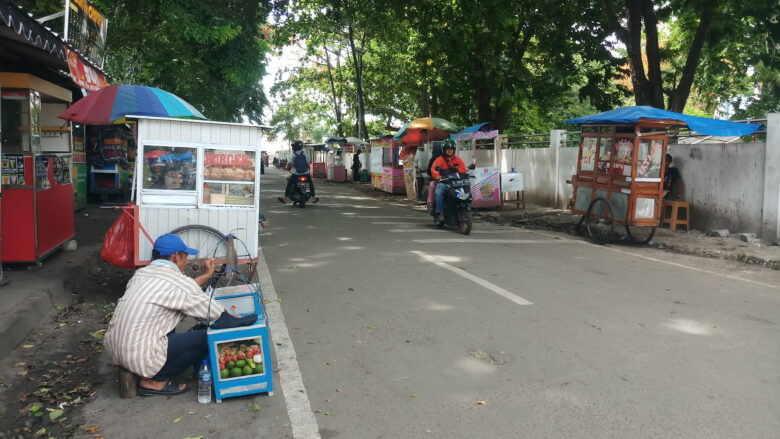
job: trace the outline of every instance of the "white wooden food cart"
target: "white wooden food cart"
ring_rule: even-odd
[[[150,262],[154,240],[162,234],[171,233],[180,235],[187,245],[199,250],[198,258],[212,257],[227,265],[249,264],[244,281],[254,282],[254,263],[257,257],[260,171],[261,128],[255,125],[181,119],[142,117],[132,117],[137,123],[136,131],[138,151],[135,169],[133,191],[135,203],[132,207],[134,222],[135,264],[144,266]]]

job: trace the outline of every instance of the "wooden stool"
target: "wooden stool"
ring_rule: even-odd
[[[668,225],[670,230],[676,231],[678,226],[683,225],[686,227],[686,231],[690,231],[690,219],[691,215],[689,202],[664,200],[662,206],[662,218],[661,225]],[[680,219],[680,215],[684,210],[684,218]]]
[[[138,376],[129,371],[122,367],[118,367],[119,383],[119,393],[121,398],[133,398],[137,396],[137,389],[139,380]]]

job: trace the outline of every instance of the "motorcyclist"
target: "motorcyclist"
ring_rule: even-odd
[[[312,203],[316,203],[320,200],[315,195],[315,189],[312,179],[310,178],[309,159],[303,149],[304,143],[300,140],[294,140],[292,143],[293,152],[291,161],[292,165],[291,170],[291,175],[287,183],[284,197],[276,197],[282,203],[287,203],[288,199],[292,195],[297,178],[293,178],[293,176],[308,176],[310,191],[312,198]]]
[[[444,222],[443,206],[444,207],[443,199],[447,189],[447,185],[441,182],[442,177],[447,177],[455,172],[460,173],[467,173],[466,166],[462,159],[455,155],[455,142],[450,139],[446,139],[442,144],[443,155],[434,160],[431,169],[432,177],[438,182],[435,189],[435,204],[434,211],[437,216],[437,222]],[[437,170],[437,167],[442,167],[441,171]]]

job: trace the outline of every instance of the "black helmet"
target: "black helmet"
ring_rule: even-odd
[[[293,151],[298,151],[302,149],[304,145],[304,143],[300,140],[294,140],[292,143],[292,147]]]
[[[451,139],[447,139],[443,141],[441,145],[442,151],[444,151],[447,149],[456,149],[456,147],[455,142]]]

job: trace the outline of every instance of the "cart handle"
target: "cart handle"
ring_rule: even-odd
[[[135,217],[127,211],[134,208],[134,206],[130,204],[125,206],[114,206],[114,209],[119,209],[123,210],[123,214],[129,215],[135,224]],[[154,241],[139,221],[137,222],[138,226],[143,233],[147,238],[152,245],[154,245]]]

